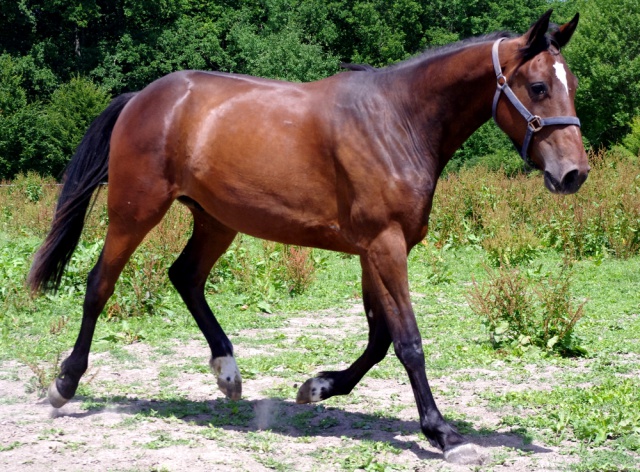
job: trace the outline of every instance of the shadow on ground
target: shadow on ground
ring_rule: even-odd
[[[425,449],[418,441],[401,438],[419,433],[419,421],[406,421],[390,415],[350,412],[338,407],[329,407],[319,404],[299,404],[279,398],[234,401],[222,398],[208,401],[195,401],[182,398],[153,400],[124,397],[86,397],[78,396],[71,403],[80,403],[87,411],[67,413],[65,407],[54,411],[53,417],[69,417],[80,418],[93,416],[106,411],[149,418],[175,418],[203,428],[219,428],[223,430],[245,432],[268,430],[293,437],[347,437],[356,439],[385,442],[398,449],[411,449],[418,458],[425,460],[442,459],[442,455],[434,449]],[[537,454],[553,452],[546,448],[530,444],[530,436],[526,429],[505,433],[485,428],[477,429],[468,421],[455,420],[450,422],[473,443],[485,448],[507,447]]]

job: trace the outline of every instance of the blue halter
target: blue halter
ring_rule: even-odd
[[[532,138],[534,134],[546,126],[561,125],[570,125],[581,126],[580,120],[576,117],[572,116],[563,116],[544,118],[532,114],[521,102],[509,86],[506,77],[503,75],[499,59],[499,45],[505,38],[500,38],[494,42],[492,49],[492,60],[497,80],[497,89],[494,96],[492,110],[493,119],[497,124],[496,115],[497,104],[503,92],[511,103],[525,119],[527,123],[527,129],[521,149],[514,141],[514,145],[524,162],[531,167],[535,168],[536,166],[531,160],[528,155],[528,149]]]

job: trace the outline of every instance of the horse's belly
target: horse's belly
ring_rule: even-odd
[[[355,248],[348,242],[340,228],[335,185],[331,185],[322,174],[304,172],[293,164],[286,170],[275,166],[267,166],[261,171],[255,166],[249,166],[243,170],[215,167],[203,176],[193,181],[184,194],[195,200],[210,214],[227,226],[237,231],[261,238],[289,244],[302,245],[355,253]]]

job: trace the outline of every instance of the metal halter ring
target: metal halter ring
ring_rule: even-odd
[[[536,115],[534,115],[528,122],[528,127],[531,131],[531,132],[535,133],[541,130],[544,126],[542,118]]]

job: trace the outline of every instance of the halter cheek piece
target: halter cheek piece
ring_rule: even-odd
[[[528,150],[533,134],[541,130],[544,126],[563,125],[574,125],[580,127],[580,121],[577,117],[571,116],[563,116],[543,118],[532,114],[521,102],[509,86],[506,77],[503,75],[499,59],[499,44],[506,38],[500,38],[494,42],[492,49],[492,60],[497,80],[497,88],[494,96],[492,110],[493,119],[497,124],[496,113],[497,105],[502,93],[508,98],[511,103],[525,119],[527,123],[527,128],[523,144],[521,148],[514,142],[516,149],[525,163],[534,168],[537,166],[531,161],[528,155]]]

